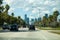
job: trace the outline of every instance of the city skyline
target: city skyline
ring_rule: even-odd
[[[25,19],[26,24],[34,24],[34,22],[38,21],[42,21],[41,18],[42,17],[35,18],[31,18],[31,19],[26,15],[28,14],[23,15],[25,16],[24,21]]]
[[[4,0],[3,2],[4,6],[5,4],[9,4],[10,8],[8,12],[10,16],[12,12],[16,15],[14,16],[21,16],[22,18],[23,19],[24,19],[24,15],[27,14],[29,18],[34,18],[43,17],[47,12],[48,15],[52,15],[54,10],[58,10],[60,13],[59,9],[60,10],[59,6],[60,8],[60,3],[59,5],[60,1],[60,0],[17,0],[19,1],[15,0]],[[60,16],[59,15],[59,17],[60,17]]]

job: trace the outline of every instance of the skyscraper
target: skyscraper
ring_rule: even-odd
[[[29,18],[27,16],[27,23],[29,26]]]
[[[37,20],[37,18],[35,18],[35,23]]]
[[[45,17],[48,18],[48,14],[45,14]]]
[[[25,20],[26,24],[29,24],[29,17],[28,19],[27,14],[25,14]]]
[[[27,14],[25,14],[25,21],[27,18]]]
[[[34,25],[34,19],[32,17],[31,22],[31,24]]]
[[[41,21],[41,17],[40,18],[39,16],[38,21]]]

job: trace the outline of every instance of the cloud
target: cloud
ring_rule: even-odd
[[[58,23],[60,19],[60,14],[57,19]]]
[[[29,3],[34,3],[35,0],[28,0]]]
[[[52,11],[58,10],[55,6]]]
[[[31,9],[27,7],[26,9],[25,7],[25,11],[29,11]]]
[[[8,12],[13,12],[15,9],[16,8],[10,8]]]
[[[36,8],[35,7],[32,11],[32,13],[38,13],[40,11]]]
[[[29,16],[30,20],[33,18],[36,18],[32,15]]]
[[[32,12],[32,16],[33,15],[37,14],[35,15],[39,15],[37,13],[41,12],[40,15],[44,15],[44,13],[48,13],[48,14],[52,11],[56,10],[56,9],[60,10],[60,0],[5,0],[3,1],[9,4],[11,8],[10,8],[9,12],[13,12],[11,11],[14,10],[17,8],[21,8],[25,11],[28,12],[26,11]],[[35,14],[34,14],[34,13],[35,13]]]
[[[54,1],[46,0],[44,3],[44,5],[53,6],[57,5],[56,4],[56,1]]]
[[[51,13],[47,10],[41,12],[45,13]]]
[[[3,1],[10,5],[15,1],[12,0],[5,0]]]

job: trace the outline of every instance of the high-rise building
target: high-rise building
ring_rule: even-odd
[[[27,21],[26,19],[28,26],[29,24],[29,18],[27,16]]]
[[[25,20],[26,24],[29,24],[29,17],[28,19],[27,14],[25,14]]]
[[[45,14],[45,17],[48,18],[48,14]]]
[[[41,17],[40,18],[39,16],[38,21],[41,21]]]
[[[34,23],[34,19],[32,17],[31,22],[32,26]]]
[[[27,19],[27,14],[25,14],[25,22]]]
[[[37,20],[37,18],[35,18],[35,23]]]

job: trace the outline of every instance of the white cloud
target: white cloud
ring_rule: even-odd
[[[38,13],[40,11],[36,8],[35,7],[32,11],[32,13]]]
[[[50,11],[46,10],[41,12],[45,13],[50,13]]]
[[[56,1],[52,1],[46,0],[44,3],[44,5],[53,6],[57,5],[56,4]]]
[[[11,4],[13,3],[13,0],[5,0],[3,1],[10,5]]]
[[[41,11],[40,15],[37,16],[42,17],[46,14],[42,12]]]
[[[45,3],[43,4],[48,5],[49,3],[49,1],[45,1]]]
[[[60,14],[57,19],[58,23],[60,19]]]
[[[10,8],[8,12],[13,12],[15,9],[16,8]]]
[[[54,11],[58,10],[55,6],[52,11]]]
[[[44,13],[48,13],[48,15],[51,11],[48,10],[53,10],[54,11],[56,9],[60,10],[60,0],[5,0],[5,2],[9,4],[11,6],[9,12],[11,12],[15,9],[17,8],[21,8],[25,11],[27,11],[25,12],[29,11],[33,13],[35,13],[34,16],[35,14],[39,13],[39,9],[41,13],[40,15],[44,15]]]
[[[31,9],[27,7],[26,9],[25,7],[25,11],[29,11]]]
[[[30,20],[33,18],[36,18],[32,15],[29,16]]]
[[[43,11],[47,9],[44,7],[37,7],[38,10]]]
[[[35,3],[33,2],[37,0],[28,0],[28,3]]]

